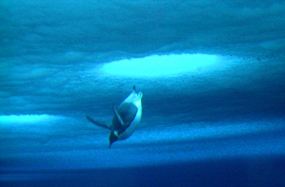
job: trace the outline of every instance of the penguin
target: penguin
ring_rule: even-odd
[[[92,123],[103,128],[108,129],[111,131],[109,137],[109,149],[113,143],[117,141],[126,139],[131,136],[141,119],[142,113],[142,105],[141,101],[143,94],[142,92],[136,92],[135,86],[133,86],[133,90],[132,91],[127,98],[124,99],[118,107],[117,110],[113,105],[113,110],[114,114],[111,125],[108,125],[104,123],[96,121],[87,115],[86,116],[87,119]]]

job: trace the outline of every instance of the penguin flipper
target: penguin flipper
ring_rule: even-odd
[[[87,115],[86,114],[86,118],[92,123],[98,126],[111,130],[111,128],[107,125],[105,123],[99,122],[93,119]]]
[[[113,105],[113,110],[115,115],[121,126],[122,127],[124,127],[124,123],[120,115],[117,110],[116,110],[114,106]]]

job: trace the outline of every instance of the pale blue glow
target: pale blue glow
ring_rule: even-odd
[[[174,54],[170,55],[162,55],[164,56],[155,55],[142,58],[129,59],[111,62],[112,63],[106,63],[101,69],[102,72],[108,75],[116,76],[133,77],[171,77],[178,76],[183,74],[198,73],[202,73],[210,70],[216,67],[216,66],[219,61],[219,57],[215,55],[195,54],[183,54],[177,55]]]
[[[33,124],[41,122],[46,122],[59,119],[62,117],[50,115],[44,114],[42,115],[6,115],[0,116],[0,124]]]

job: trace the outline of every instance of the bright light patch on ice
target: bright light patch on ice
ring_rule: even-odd
[[[33,124],[41,122],[46,122],[56,120],[61,118],[58,116],[56,116],[44,114],[42,115],[6,115],[0,116],[0,124],[4,124],[7,123],[12,124],[10,123],[17,124]]]
[[[197,54],[181,54],[179,55],[175,54],[170,55],[162,55],[164,56],[155,55],[142,58],[127,59],[118,61],[115,61],[110,63],[106,63],[100,70],[109,75],[115,76],[134,77],[170,77],[177,76],[182,74],[191,73],[201,73],[213,69],[217,67],[219,61],[219,57],[215,55]]]

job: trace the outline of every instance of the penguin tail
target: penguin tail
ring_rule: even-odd
[[[87,115],[86,114],[86,118],[92,123],[98,126],[102,127],[106,129],[111,130],[110,126],[109,126],[102,122],[97,121],[93,119]]]

